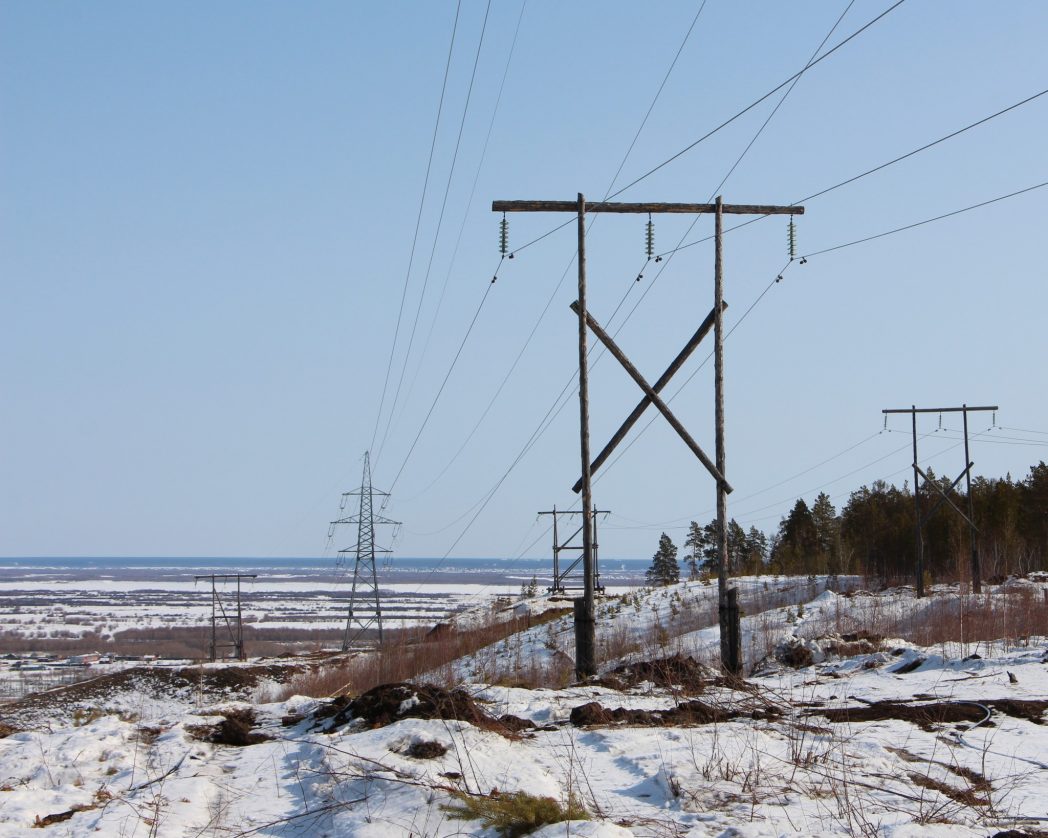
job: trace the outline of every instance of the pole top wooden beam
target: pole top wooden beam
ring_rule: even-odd
[[[717,203],[655,203],[587,202],[584,209],[588,213],[642,213],[711,214],[717,212]],[[579,201],[507,200],[496,200],[492,202],[492,212],[567,212],[576,213],[579,209]],[[766,205],[721,204],[721,212],[727,214],[770,215],[802,215],[805,211],[805,207],[794,205],[788,206]]]
[[[918,408],[886,409],[882,410],[882,414],[901,414],[924,413],[944,413],[961,412],[996,411],[1000,408],[995,405],[990,406],[973,406],[930,408]]]

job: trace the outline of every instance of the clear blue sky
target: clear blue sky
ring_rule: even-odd
[[[456,9],[455,3],[7,3],[0,15],[0,555],[318,555],[341,492],[359,483],[362,454],[371,444],[405,278],[408,289],[389,393],[395,391],[416,310],[422,310],[386,444],[376,451],[375,485],[395,490],[386,514],[406,523],[395,549],[406,556],[542,554],[549,546],[535,511],[570,504],[579,466],[576,401],[564,408],[467,529],[480,501],[503,476],[576,368],[572,226],[541,241],[500,267],[491,199],[603,197],[694,18],[699,2],[527,2],[483,166],[477,170],[522,5],[492,2],[439,236],[437,226],[487,4],[463,0],[414,261],[407,269]],[[861,482],[907,479],[906,420],[898,418],[879,436],[884,406],[999,403],[998,425],[1048,432],[1044,189],[923,227],[793,264],[726,343],[729,514],[771,531],[796,497],[825,488],[839,506]],[[729,203],[791,203],[1048,88],[1048,5],[1041,2],[907,2],[803,76],[721,191]],[[616,183],[627,185],[802,68],[848,4],[708,1]],[[810,203],[798,226],[801,254],[814,252],[1047,181],[1048,95],[939,146]],[[612,329],[650,287],[617,340],[654,380],[712,305],[712,247],[707,241],[643,271],[643,217],[599,216],[588,238],[591,310],[605,323],[629,289]],[[595,485],[596,503],[615,512],[601,533],[602,556],[650,556],[661,531],[713,516],[714,484],[660,419]],[[706,201],[778,101],[779,94],[619,196],[626,200]],[[771,217],[725,237],[726,294],[731,327],[786,263],[786,220]],[[996,429],[972,444],[977,474],[1020,476],[1048,453],[1047,436]],[[636,386],[605,356],[592,368],[592,440],[598,450],[638,398]],[[712,452],[712,363],[673,402],[685,425]],[[964,464],[955,443],[931,416],[922,421],[922,460],[953,477]],[[857,0],[826,44],[831,47],[891,4]],[[540,236],[564,217],[512,216],[511,247]],[[406,457],[476,310],[488,290],[476,324],[411,456]],[[677,245],[692,218],[656,218],[657,251]],[[471,442],[453,459],[538,322],[534,337]],[[710,234],[712,219],[701,217],[689,239]],[[703,346],[679,377],[691,376],[707,353]],[[863,440],[853,451],[786,481]]]

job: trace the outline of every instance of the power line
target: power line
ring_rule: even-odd
[[[453,154],[429,257],[407,347],[397,385],[391,405],[387,422],[376,458],[376,467],[390,430],[412,349],[426,293],[449,196],[473,89],[477,68],[484,39],[492,0],[488,0],[463,109]]]
[[[456,366],[465,345],[469,337],[494,284],[494,279],[488,285],[452,360],[451,364],[441,383],[435,395],[423,421],[394,479],[390,485],[390,494],[400,477],[432,415],[450,377]]]
[[[458,0],[453,26],[435,124],[433,132],[422,192],[408,261],[391,349],[371,443],[368,449],[373,451],[384,406],[392,366],[400,329],[405,301],[421,224],[422,217],[440,124],[461,7],[461,0]]]
[[[812,65],[819,52],[835,31],[854,4],[855,0],[851,0],[837,20],[812,54],[804,68],[798,73],[782,96],[738,158],[715,189],[713,195],[719,194],[725,183],[747,154],[798,83],[803,75]]]
[[[840,15],[812,53],[802,70],[794,76],[785,92],[717,186],[710,194],[707,203],[717,195],[784,103],[804,73],[814,65],[819,52],[837,28],[853,4],[853,0]],[[669,252],[668,256],[652,280],[645,288],[623,321],[616,329],[615,336],[624,327],[661,277],[681,244],[698,223],[699,216],[696,216],[678,240],[678,247]],[[632,283],[613,313],[612,318],[617,314],[632,287]],[[660,256],[660,261],[664,258]]]
[[[607,200],[607,195],[612,189],[634,148],[650,116],[692,33],[705,7],[707,0],[702,1],[693,19],[650,104],[625,154],[609,184],[604,200]],[[570,219],[565,224],[571,223]]]
[[[413,379],[406,398],[409,400],[421,368],[422,360],[427,356],[428,350],[459,250],[481,173],[486,157],[496,119],[502,99],[510,67],[515,50],[526,5],[526,0],[523,0],[513,36],[486,134],[459,229],[434,313]],[[478,46],[477,60],[480,55]],[[476,62],[474,68],[474,76],[476,71]]]
[[[806,204],[818,198],[934,147],[946,141],[961,135],[970,130],[1031,102],[1048,93],[1048,87],[1046,89],[947,134],[910,151],[793,202],[797,204]],[[664,258],[676,252],[711,240],[713,236],[706,236],[660,254],[660,257]],[[726,229],[725,234],[765,219],[768,216],[762,216],[739,223]]]
[[[873,235],[806,254],[802,259],[808,259],[831,252],[871,241],[951,217],[1021,195],[1034,190],[1048,186],[1048,180],[1017,191],[1006,194],[959,209]]]
[[[502,392],[530,344],[537,330],[557,295],[575,259],[573,255],[522,346],[496,390],[463,442],[438,474],[418,493],[412,499],[419,497],[435,485],[459,457],[478,430]],[[705,6],[707,0],[703,0],[694,17],[649,106],[604,195],[609,194],[627,161],[684,49]],[[570,217],[567,221],[510,252],[510,258],[574,222]],[[577,373],[577,369],[554,401],[554,406],[561,399]],[[622,304],[622,300],[612,315],[612,320]],[[553,419],[561,411],[563,404],[554,414]],[[588,223],[591,228],[594,218]],[[469,510],[456,520],[468,514]]]
[[[1048,431],[1044,431],[1027,429],[1017,428],[1005,426],[997,426],[1003,429],[1012,431],[1017,432],[1034,434],[1043,435],[1048,435]]]
[[[1039,92],[983,118],[976,121],[902,155],[804,198],[800,199],[797,203],[804,203],[821,196],[911,157],[968,131],[1035,100],[1048,92],[1047,88]]]
[[[755,107],[791,83],[808,69],[829,57],[863,32],[875,24],[901,5],[906,0],[898,0],[894,4],[854,32],[825,53],[769,91],[706,134],[699,138],[623,187],[608,197],[616,197],[682,156],[747,113]]]
[[[821,490],[830,485],[854,474],[871,465],[897,453],[904,449],[909,448],[910,444],[908,443],[901,447],[855,471],[836,479],[823,484],[823,485],[799,494],[798,498],[808,495]],[[946,447],[935,453],[927,456],[924,461],[934,459],[962,445],[963,441]],[[886,481],[891,478],[898,475],[909,471],[913,465],[908,465],[881,478],[877,478],[870,482]],[[772,515],[763,516],[756,518],[746,518],[738,522],[740,525],[745,524],[750,524],[776,517],[777,513]],[[831,500],[850,494],[857,490],[852,489],[837,493],[829,497]],[[922,439],[937,435],[938,431],[934,431],[921,435],[917,438]],[[741,513],[744,515],[755,513],[772,507],[768,506],[752,510],[748,513]],[[988,429],[972,436],[973,439],[983,435],[991,429]],[[780,503],[790,503],[788,498]],[[893,431],[889,428],[889,432]]]

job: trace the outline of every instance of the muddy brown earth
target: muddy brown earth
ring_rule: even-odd
[[[768,720],[779,718],[782,713],[773,706],[745,709],[718,707],[696,700],[680,703],[671,708],[663,710],[645,710],[605,707],[597,702],[592,702],[572,708],[570,722],[579,727],[594,726],[621,725],[655,727],[701,725],[728,721],[739,718]]]
[[[358,720],[373,728],[382,727],[407,718],[451,720],[465,721],[477,727],[508,736],[536,727],[532,722],[510,715],[495,717],[478,704],[465,690],[459,689],[449,691],[437,686],[404,682],[380,685],[351,700],[343,700],[324,728],[327,733]],[[316,715],[324,716],[323,710]]]
[[[957,723],[979,723],[986,717],[984,706],[995,712],[1044,725],[1044,714],[1048,706],[1048,701],[1010,699],[1006,698],[993,700],[922,703],[888,701],[881,701],[862,706],[814,709],[808,714],[822,716],[833,722],[864,722],[896,719],[910,722],[930,732],[935,725]],[[983,724],[993,725],[992,720]]]
[[[725,687],[746,692],[755,692],[757,688],[740,678],[725,677],[691,657],[678,654],[670,657],[622,665],[589,683],[620,691],[624,691],[645,684],[689,695],[701,694],[711,687]]]

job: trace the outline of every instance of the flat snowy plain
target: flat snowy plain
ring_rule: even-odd
[[[957,637],[923,646],[894,638],[856,637],[862,628],[911,627],[990,602],[1005,611],[1043,602],[1044,581],[1012,580],[978,601],[941,588],[919,601],[910,589],[840,595],[804,580],[744,580],[743,648],[755,673],[734,685],[710,675],[702,684],[660,686],[654,679],[631,683],[623,673],[595,684],[537,688],[509,686],[520,673],[554,667],[572,652],[570,616],[544,622],[444,667],[430,679],[447,687],[459,686],[493,719],[508,713],[535,725],[516,732],[452,717],[425,718],[421,688],[394,707],[392,719],[368,723],[324,700],[297,696],[277,701],[284,677],[272,666],[247,683],[207,679],[232,667],[204,666],[197,687],[188,682],[158,684],[146,671],[6,705],[1,718],[12,732],[0,740],[0,836],[20,836],[42,822],[51,836],[434,836],[499,834],[480,820],[458,820],[445,808],[468,795],[482,802],[519,792],[581,801],[590,818],[548,825],[531,834],[542,836],[781,836],[785,835],[988,836],[1011,829],[1033,836],[1048,826],[1048,645],[1045,638],[1004,634],[994,642]],[[679,654],[709,661],[716,647],[716,629],[708,626],[716,586],[693,582],[606,600],[600,607],[600,642],[608,670]],[[202,741],[201,730],[248,711],[254,743],[238,746]],[[491,618],[487,607],[460,616],[463,626]],[[774,650],[792,652],[796,668],[774,661]],[[538,615],[548,604],[540,597],[519,606]],[[691,717],[660,719],[660,711],[683,710]],[[576,708],[599,704],[588,720]]]

